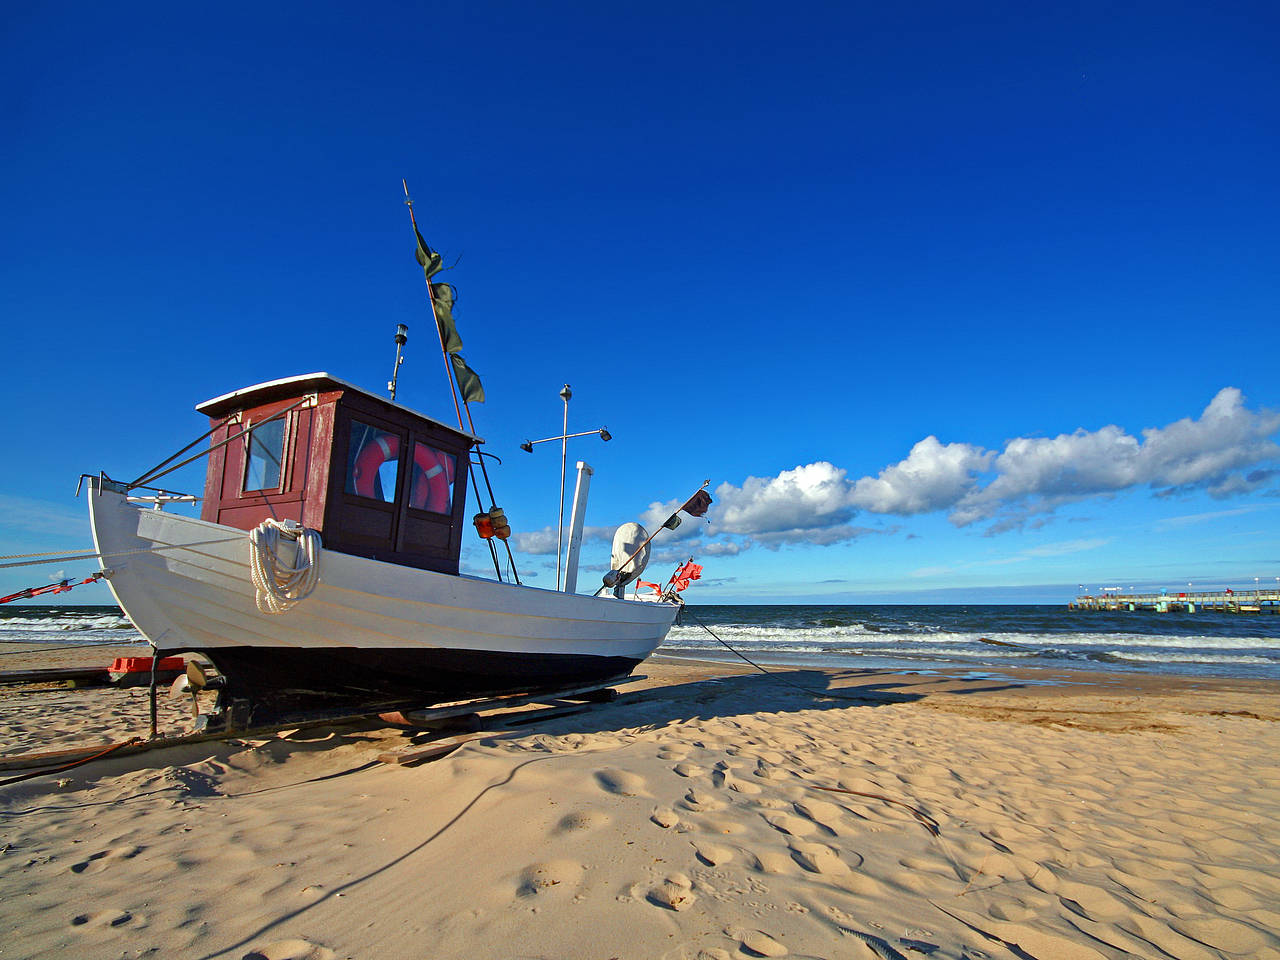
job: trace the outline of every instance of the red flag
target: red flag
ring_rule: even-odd
[[[674,585],[675,592],[680,592],[687,588],[692,580],[700,579],[703,567],[690,560],[671,577],[669,584]]]

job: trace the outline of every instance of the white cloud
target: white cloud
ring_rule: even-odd
[[[1240,390],[1230,387],[1220,390],[1196,421],[1186,417],[1164,427],[1143,429],[1141,441],[1113,424],[1092,432],[1081,429],[1052,438],[1014,438],[991,464],[996,477],[984,486],[972,489],[958,503],[950,518],[959,527],[1013,512],[1003,520],[1006,525],[1030,514],[1050,512],[1064,503],[1147,485],[1160,493],[1203,488],[1220,497],[1255,490],[1271,479],[1272,471],[1256,470],[1244,477],[1235,472],[1280,457],[1280,448],[1270,439],[1280,428],[1280,413],[1247,410]]]
[[[556,556],[559,535],[557,529],[549,526],[535,531],[515,532],[513,536],[516,548],[524,554]],[[600,526],[585,526],[583,536],[583,544],[595,541],[611,542],[616,528]],[[567,544],[569,528],[565,527],[563,543]]]
[[[846,471],[826,461],[821,461],[782,472],[771,478],[748,477],[739,488],[727,482],[716,487],[717,507],[712,518],[715,532],[743,535],[778,534],[839,525],[851,518],[857,510],[851,500],[851,486],[846,477]]]
[[[1187,418],[1133,435],[1116,425],[1046,437],[1016,437],[995,452],[967,442],[943,442],[931,434],[914,445],[903,460],[885,467],[876,475],[852,480],[845,469],[823,460],[786,469],[771,477],[749,476],[738,485],[724,481],[714,491],[714,502],[704,521],[683,515],[680,528],[660,533],[653,546],[671,553],[732,556],[757,546],[773,550],[789,544],[829,545],[847,542],[870,533],[893,534],[900,528],[874,529],[851,522],[861,513],[908,516],[947,510],[956,527],[985,522],[988,534],[1043,527],[1059,505],[1091,498],[1108,497],[1139,487],[1148,487],[1159,497],[1202,488],[1218,499],[1262,490],[1280,477],[1280,472],[1265,465],[1280,458],[1280,448],[1272,439],[1280,429],[1280,413],[1248,409],[1238,388],[1221,389],[1197,419]],[[519,548],[528,553],[555,555],[555,529],[516,534]],[[639,519],[650,532],[655,531],[684,501],[653,502]],[[1084,539],[1041,547],[1020,556],[1051,556],[1092,548],[1106,541]],[[613,528],[589,528],[586,538],[609,541]]]
[[[931,512],[951,507],[973,488],[977,481],[976,474],[987,468],[994,454],[967,443],[942,444],[935,436],[928,436],[913,446],[907,458],[882,470],[876,478],[863,477],[854,484],[852,503],[875,513],[909,515]]]

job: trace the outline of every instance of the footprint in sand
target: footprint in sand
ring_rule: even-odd
[[[818,843],[795,842],[790,846],[792,858],[808,872],[826,875],[840,875],[850,872],[850,865],[834,849]],[[854,852],[847,855],[857,858],[856,866],[861,864],[862,858]]]
[[[695,854],[700,861],[709,866],[716,866],[728,863],[734,859],[735,853],[733,849],[722,845],[705,842],[694,843]]]
[[[788,779],[789,775],[787,771],[780,769],[772,763],[761,758],[757,763],[754,775],[759,778],[767,780],[773,780]]]
[[[658,806],[652,812],[650,818],[651,821],[662,828],[667,829],[674,827],[680,823],[679,817],[674,810],[664,806]]]
[[[764,814],[765,821],[776,830],[798,838],[811,835],[817,831],[817,825],[811,821],[785,813]]]
[[[242,960],[335,960],[336,953],[325,947],[300,938],[278,941],[256,948],[243,956]]]
[[[738,819],[709,816],[702,819],[699,824],[700,830],[705,833],[728,835],[743,833],[747,829]]]
[[[704,775],[707,771],[707,769],[692,762],[684,761],[675,765],[674,772],[683,777],[698,777]]]
[[[683,911],[693,905],[697,898],[692,891],[692,884],[688,877],[682,874],[674,874],[664,879],[662,883],[650,890],[646,898],[650,903],[676,911]]]
[[[795,807],[798,813],[821,826],[833,834],[838,835],[839,831],[837,828],[844,810],[836,804],[820,800],[804,800],[796,803]]]
[[[726,804],[704,789],[700,790],[692,787],[685,795],[682,804],[685,808],[695,812],[713,811],[723,809]]]
[[[608,825],[612,819],[602,811],[589,809],[568,814],[560,820],[555,829],[555,833],[569,833],[577,831],[596,829]]]
[[[771,850],[750,851],[748,856],[749,864],[754,870],[764,874],[785,875],[795,873],[795,861],[788,855]]]
[[[762,792],[762,788],[758,785],[738,778],[732,769],[720,763],[711,775],[712,785],[719,789],[728,789],[746,795],[755,795]]]
[[[129,859],[141,852],[143,848],[138,846],[121,846],[93,854],[86,859],[70,866],[70,871],[77,873],[96,873],[106,869],[114,861],[122,859]]]
[[[750,955],[765,957],[779,957],[788,955],[788,948],[770,935],[760,930],[742,929],[734,928],[725,932],[738,940],[745,951]]]
[[[595,772],[594,776],[600,787],[606,791],[621,796],[646,796],[646,783],[643,777],[630,772],[613,768],[604,768]]]
[[[539,895],[554,891],[559,892],[575,890],[580,882],[585,868],[580,863],[566,860],[556,860],[530,864],[520,873],[517,893],[521,896]]]

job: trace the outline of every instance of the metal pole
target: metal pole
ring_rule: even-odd
[[[150,739],[155,740],[157,736],[157,682],[156,675],[158,659],[158,647],[154,641],[148,641],[152,651],[149,691],[150,725]]]
[[[392,402],[396,399],[399,368],[403,362],[403,348],[407,340],[407,325],[399,324],[395,335],[396,355],[392,378],[387,384]]]
[[[594,470],[584,461],[577,461],[577,479],[571,516],[570,531],[566,561],[564,593],[576,593],[580,553],[585,521],[585,514],[590,482]]]
[[[564,414],[562,434],[562,459],[561,468],[557,552],[557,578],[556,589],[561,590],[561,579],[563,548],[563,531],[564,496],[567,454],[567,424],[568,402],[572,395],[570,385],[565,384],[559,394],[564,402]]]

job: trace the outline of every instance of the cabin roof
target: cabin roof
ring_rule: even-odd
[[[337,389],[355,393],[428,422],[444,430],[457,434],[473,443],[483,443],[482,439],[336,377],[324,372],[317,372],[274,380],[247,387],[204,401],[196,406],[196,411],[211,417],[219,416],[237,409],[314,392]]]

